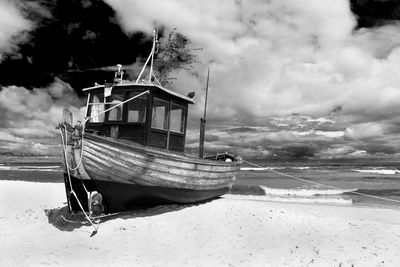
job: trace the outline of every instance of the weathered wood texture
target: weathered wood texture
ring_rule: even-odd
[[[127,144],[110,138],[97,136],[90,134],[85,134],[84,139],[83,167],[87,174],[82,173],[82,168],[78,168],[82,178],[138,185],[201,190],[207,190],[231,187],[234,181],[241,162],[234,162],[228,163],[196,158],[192,158],[181,155],[149,148],[133,143]],[[79,162],[79,153],[74,153],[75,162]]]

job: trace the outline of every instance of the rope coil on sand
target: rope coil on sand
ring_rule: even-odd
[[[284,176],[297,180],[309,183],[316,185],[324,186],[333,189],[340,190],[344,190],[344,189],[333,186],[331,186],[324,184],[316,182],[311,181],[304,179],[291,175],[279,172],[271,169],[267,169],[268,171]],[[392,198],[387,198],[371,195],[358,192],[354,191],[348,193],[369,197],[382,200],[388,201],[396,203],[400,203],[400,200],[390,199]],[[262,166],[245,160],[242,161],[245,162],[253,166],[260,168],[266,168]]]

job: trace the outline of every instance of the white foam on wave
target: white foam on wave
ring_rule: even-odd
[[[2,165],[4,166],[0,166],[0,170],[13,171],[59,171],[60,169],[60,167],[56,165],[54,166],[6,166]]]
[[[340,195],[344,193],[353,192],[357,190],[358,189],[345,189],[341,190],[335,189],[325,189],[327,190],[319,189],[289,189],[271,188],[263,186],[259,186],[265,191],[266,195],[279,196],[315,196],[322,195],[320,196],[329,195]]]
[[[302,198],[298,197],[294,198],[288,197],[290,198],[284,197],[276,197],[266,196],[267,201],[283,202],[287,202],[306,203],[311,203],[330,204],[348,204],[346,205],[352,204],[352,199],[336,198]]]
[[[304,167],[290,167],[293,169],[303,170],[310,169],[310,167],[306,166]]]
[[[363,173],[371,173],[376,174],[389,175],[393,175],[399,173],[400,171],[396,169],[353,169],[353,171]]]
[[[241,167],[240,171],[241,170],[251,170],[256,171],[271,170],[281,170],[286,168],[283,167]]]
[[[326,204],[330,204],[351,205],[352,203],[352,199],[336,198],[325,198],[319,197],[321,198],[313,197],[292,197],[266,196],[243,195],[225,195],[224,198],[231,198],[248,200],[267,201],[275,202],[296,203],[305,203]]]
[[[52,166],[15,166],[17,167],[21,169],[21,168],[24,169],[58,169],[59,167],[58,165],[54,165]]]
[[[0,170],[11,170],[12,168],[13,167],[7,166],[0,166]]]
[[[241,167],[241,170],[246,171],[250,170],[255,171],[272,170],[282,170],[287,168],[285,167]],[[303,167],[290,167],[291,169],[300,170],[306,170],[311,168],[307,166]]]

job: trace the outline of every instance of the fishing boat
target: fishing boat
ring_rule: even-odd
[[[165,88],[159,83],[153,72],[153,63],[157,38],[153,32],[153,48],[136,81],[123,81],[123,73],[119,64],[113,82],[82,89],[87,96],[86,120],[74,124],[72,113],[65,108],[62,122],[59,126],[62,140],[65,188],[70,212],[86,212],[91,215],[129,210],[133,208],[168,203],[193,203],[215,198],[227,193],[233,184],[241,163],[240,157],[226,153],[221,153],[214,156],[203,157],[205,117],[201,119],[200,152],[198,157],[185,155],[185,140],[189,105],[195,103],[192,93],[186,96]],[[147,77],[142,79],[143,73],[149,69],[146,65],[151,65]]]

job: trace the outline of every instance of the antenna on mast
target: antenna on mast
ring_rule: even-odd
[[[122,83],[123,77],[124,72],[122,70],[121,72],[122,66],[121,64],[117,64],[117,71],[115,73],[114,79],[114,83],[118,84]]]
[[[156,48],[158,51],[158,34],[156,29],[154,29],[153,32],[153,43],[152,47],[151,52],[144,65],[135,83],[139,83],[143,74],[146,68],[148,63],[150,62],[150,66],[149,75],[142,81],[149,83],[153,83],[154,80],[158,85],[162,86],[161,85],[155,76],[153,72],[153,70],[154,56],[156,52]]]
[[[206,91],[205,100],[204,113],[203,118],[200,119],[201,124],[200,125],[200,131],[199,150],[199,157],[202,158],[203,158],[204,154],[204,144],[205,134],[206,116],[207,107],[208,93],[209,80],[210,70],[210,64],[208,68],[206,87]]]
[[[153,77],[153,70],[154,56],[156,48],[156,43],[158,43],[158,34],[155,28],[153,31],[153,43],[151,55],[150,70],[149,77],[149,81],[151,84]]]

